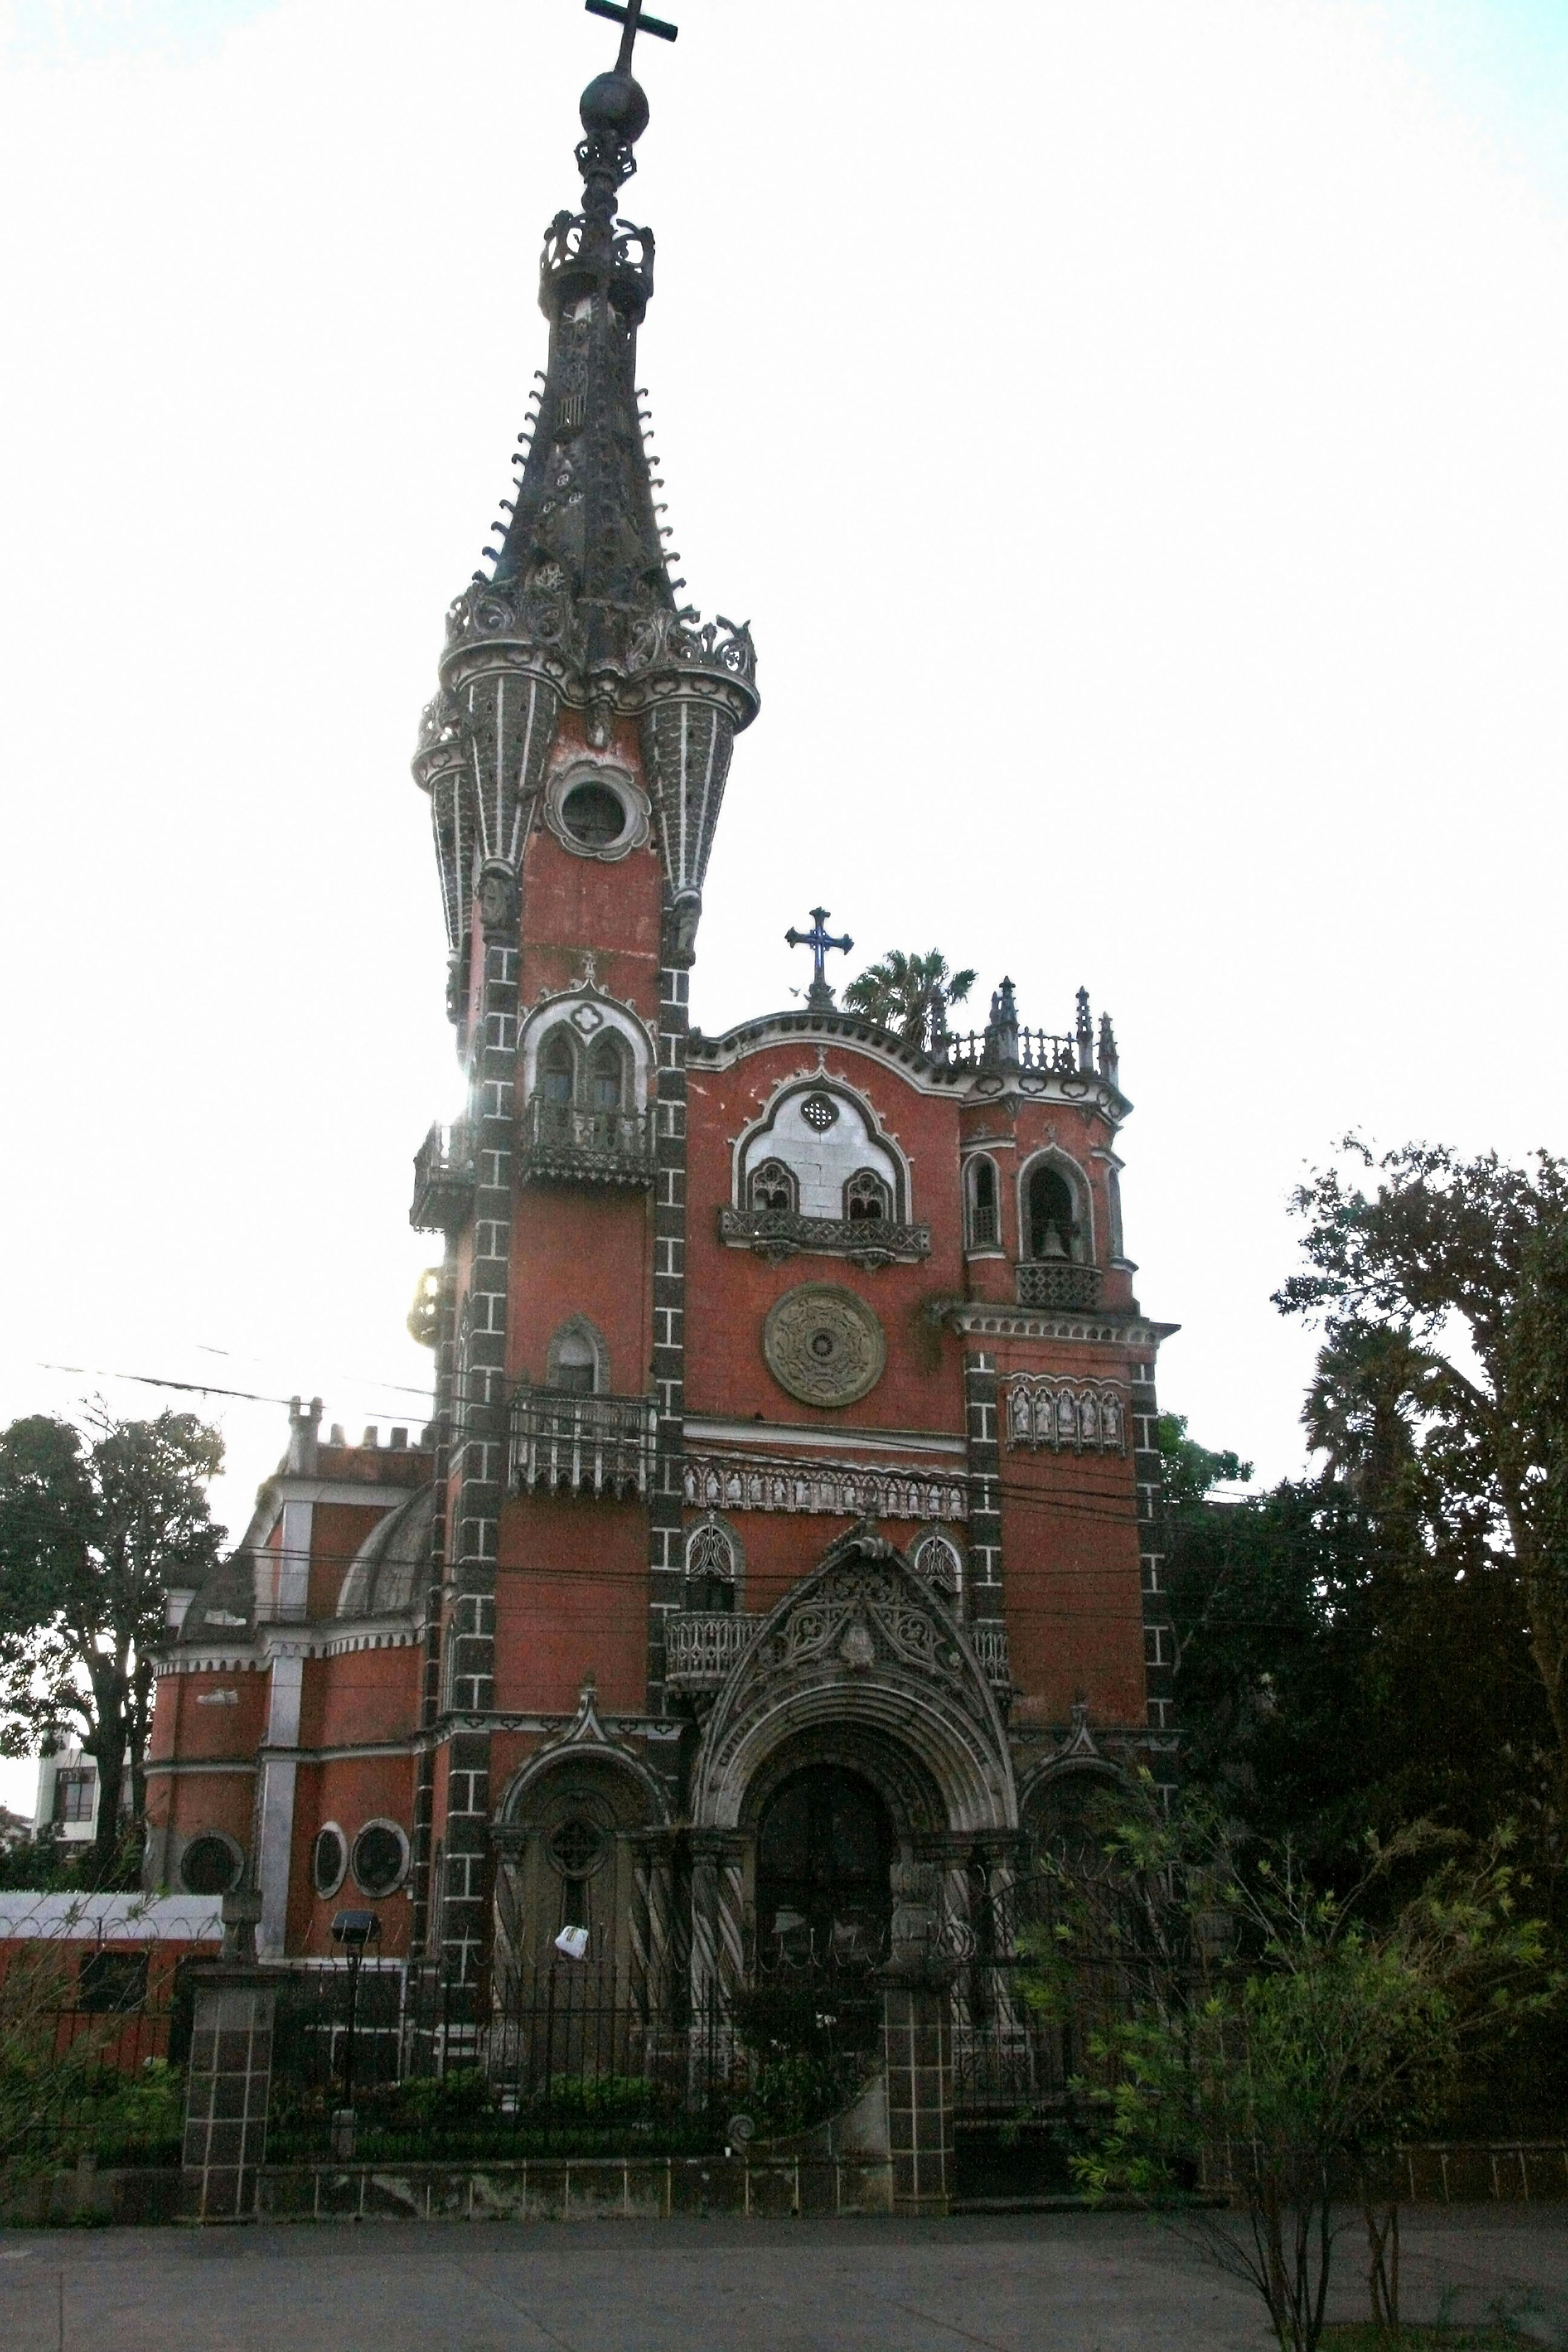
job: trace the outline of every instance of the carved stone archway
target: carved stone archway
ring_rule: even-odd
[[[490,1834],[496,1855],[492,1979],[498,2004],[526,1997],[531,1981],[559,1963],[554,1938],[567,1926],[586,1928],[589,1940],[578,1968],[593,1971],[605,1994],[641,2002],[658,1994],[667,1972],[673,1915],[672,1839],[664,1787],[643,1761],[605,1729],[590,1683],[571,1725],[527,1760],[506,1783]]]
[[[809,1733],[859,1737],[885,1756],[908,1755],[936,1796],[941,1814],[918,1824],[920,1833],[1010,1832],[1017,1827],[1016,1796],[1004,1719],[966,1633],[929,1585],[887,1540],[858,1529],[832,1548],[816,1572],[784,1597],[770,1613],[714,1704],[694,1765],[690,1815],[697,1829],[732,1832],[754,1822],[756,1806],[747,1799],[778,1749]]]
[[[783,1599],[766,1618],[712,1706],[692,1769],[692,1978],[694,1997],[706,1998],[710,1984],[737,1981],[760,1932],[755,1915],[755,1832],[765,1805],[792,1774],[811,1764],[836,1766],[868,1780],[889,1809],[902,1864],[971,1852],[977,1839],[1011,1841],[1017,1826],[1016,1797],[1005,1724],[968,1634],[940,1597],[889,1542],[859,1528],[833,1547],[815,1572]]]

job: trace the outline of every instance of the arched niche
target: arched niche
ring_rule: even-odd
[[[837,1221],[850,1218],[851,1186],[858,1177],[875,1177],[886,1187],[890,1218],[899,1222],[911,1216],[909,1170],[904,1155],[882,1131],[870,1104],[842,1083],[824,1077],[792,1084],[771,1105],[764,1118],[743,1134],[736,1149],[735,1204],[742,1210],[773,1202],[753,1203],[752,1178],[768,1169],[770,1192],[778,1188],[775,1168],[793,1188],[792,1211],[803,1217]]]

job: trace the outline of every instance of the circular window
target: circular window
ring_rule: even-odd
[[[402,1881],[407,1863],[407,1843],[401,1830],[391,1822],[374,1822],[363,1827],[353,1843],[352,1865],[356,1885],[364,1895],[375,1898],[391,1894]]]
[[[597,1869],[605,1857],[605,1841],[604,1832],[595,1824],[578,1816],[561,1824],[550,1836],[547,1848],[552,1864],[565,1877],[581,1880],[589,1876]]]
[[[816,1132],[825,1132],[837,1120],[839,1114],[837,1105],[826,1094],[816,1093],[805,1097],[801,1107],[801,1117]]]
[[[319,1895],[329,1897],[337,1892],[346,1873],[348,1858],[346,1842],[342,1832],[334,1825],[327,1825],[319,1832],[312,1848],[310,1870],[312,1884]]]
[[[617,842],[626,826],[626,812],[617,793],[602,782],[588,781],[576,784],[565,795],[562,803],[562,822],[573,839],[588,848],[602,849]]]
[[[219,1895],[231,1892],[237,1883],[244,1860],[232,1840],[217,1832],[207,1832],[195,1837],[185,1848],[180,1861],[180,1879],[187,1894],[208,1896]]]

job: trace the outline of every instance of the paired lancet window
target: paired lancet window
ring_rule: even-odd
[[[851,1223],[871,1220],[883,1221],[889,1220],[893,1212],[890,1188],[883,1178],[874,1171],[862,1168],[847,1180],[844,1190],[845,1217]]]
[[[720,1520],[710,1516],[690,1531],[686,1547],[686,1605],[689,1610],[712,1614],[731,1613],[736,1610],[739,1567],[736,1542],[730,1529]]]
[[[748,1205],[753,1212],[796,1213],[798,1200],[798,1187],[793,1171],[781,1160],[771,1158],[753,1170],[750,1175]]]
[[[624,1039],[616,1032],[606,1030],[585,1048],[564,1023],[552,1027],[540,1046],[537,1089],[546,1105],[614,1114],[632,1108],[632,1060]]]

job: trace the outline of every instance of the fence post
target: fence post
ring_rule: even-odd
[[[880,1973],[893,2210],[900,2214],[944,2216],[949,2210],[952,2158],[952,1963],[940,1956],[936,1871],[927,1863],[894,1864],[889,1962]]]
[[[194,2019],[187,2083],[184,2156],[184,2182],[201,2221],[254,2219],[259,2172],[265,2159],[277,1997],[277,1975],[249,1964],[218,1962],[194,1974]]]

